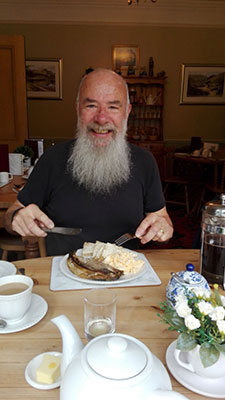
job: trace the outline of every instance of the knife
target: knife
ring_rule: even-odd
[[[47,233],[56,233],[66,235],[75,235],[79,234],[82,230],[81,228],[77,228],[59,227],[53,227],[52,229],[46,228],[41,228]]]

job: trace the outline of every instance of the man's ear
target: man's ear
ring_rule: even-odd
[[[132,105],[130,104],[128,105],[127,118],[128,118],[132,108]]]

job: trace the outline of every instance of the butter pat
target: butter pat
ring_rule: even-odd
[[[41,364],[37,369],[36,374],[36,380],[41,383],[50,384],[54,383],[60,375],[60,364],[61,358],[53,355],[47,354],[46,353],[43,357]]]

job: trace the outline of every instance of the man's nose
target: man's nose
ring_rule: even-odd
[[[94,121],[95,122],[102,125],[106,123],[107,121],[108,123],[108,115],[107,110],[104,109],[106,108],[100,107],[99,107],[96,112],[95,116]]]

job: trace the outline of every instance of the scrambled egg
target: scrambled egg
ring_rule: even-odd
[[[94,257],[93,258],[111,266],[124,271],[124,274],[137,273],[141,268],[144,264],[143,260],[138,258],[137,255],[123,248],[110,243],[105,243],[97,241],[95,243],[91,243],[85,242],[83,247],[82,256]]]

